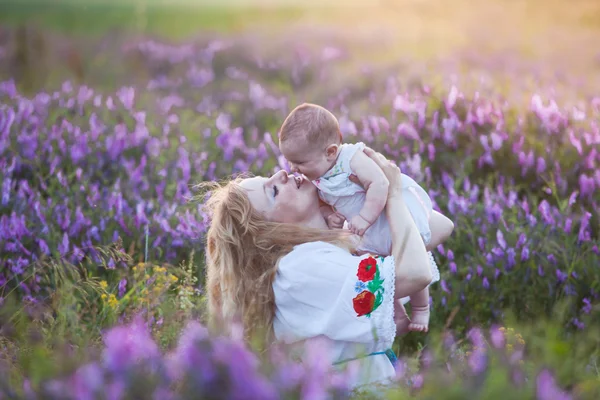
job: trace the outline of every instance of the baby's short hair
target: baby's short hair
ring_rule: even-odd
[[[315,104],[307,103],[303,103],[292,110],[289,115],[285,119],[279,132],[279,142],[281,143],[287,140],[303,138],[307,143],[321,146],[336,142],[341,142],[341,134],[338,121],[332,113],[323,107]]]

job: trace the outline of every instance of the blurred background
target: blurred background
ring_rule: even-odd
[[[447,343],[439,336],[453,330],[462,351],[452,350],[460,380],[471,363],[463,349],[470,326],[505,325],[508,338],[492,374],[478,372],[456,392],[432,369],[425,379],[431,389],[420,398],[532,398],[534,377],[543,368],[551,368],[563,385],[591,400],[600,399],[600,271],[598,264],[600,161],[600,0],[208,0],[0,0],[0,246],[0,397],[5,376],[13,387],[29,388],[95,357],[86,347],[98,348],[102,331],[140,312],[149,316],[157,342],[165,349],[174,344],[185,321],[196,318],[205,308],[203,246],[197,245],[208,225],[199,204],[189,201],[193,184],[243,171],[266,175],[286,166],[276,144],[276,132],[290,109],[303,100],[325,105],[339,118],[342,131],[398,160],[402,170],[424,185],[444,213],[452,218],[457,228],[444,249],[435,252],[444,283],[432,286],[433,308],[430,334],[401,337],[398,349],[415,361],[413,371],[427,346]],[[77,343],[79,361],[70,361],[71,343]],[[44,342],[27,331],[33,325],[43,333]],[[53,344],[59,339],[69,344],[67,354]],[[531,362],[520,359],[525,341]],[[496,395],[486,397],[481,378]],[[446,373],[446,361],[437,364],[441,375]],[[9,341],[2,338],[10,328],[15,332]]]
[[[0,0],[0,78],[14,77],[22,90],[37,90],[68,78],[99,86],[115,87],[126,81],[130,84],[135,74],[115,50],[127,42],[141,36],[179,42],[217,35],[256,36],[262,50],[275,49],[287,40],[302,41],[344,41],[350,53],[347,61],[379,66],[425,61],[437,73],[455,74],[483,70],[495,80],[510,82],[516,74],[537,79],[551,78],[555,82],[564,81],[571,90],[578,84],[578,91],[597,91],[600,66],[600,1],[594,0],[354,0],[297,1],[293,0],[26,0]],[[111,56],[107,48],[113,48],[116,52]]]

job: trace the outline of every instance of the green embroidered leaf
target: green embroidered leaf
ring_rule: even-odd
[[[376,295],[376,297],[375,302],[373,307],[373,311],[375,310],[382,304],[383,300],[383,291],[379,291]]]
[[[380,286],[381,288],[381,283],[377,281],[373,280],[369,282],[368,281],[367,288],[370,292],[375,293]]]
[[[374,293],[380,288],[381,288],[384,282],[384,280],[382,279],[373,279],[372,281],[368,282],[367,286],[368,290]]]
[[[374,291],[374,287],[375,283],[374,281],[369,281],[371,282],[368,282],[366,286],[369,291],[372,292]]]

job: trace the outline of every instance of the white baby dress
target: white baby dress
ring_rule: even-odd
[[[346,221],[350,221],[354,216],[358,215],[365,202],[366,192],[362,187],[348,179],[353,172],[350,166],[350,162],[356,151],[362,151],[365,146],[363,142],[353,144],[345,143],[340,146],[340,151],[335,165],[320,178],[313,181],[319,192],[320,198],[345,217]],[[431,239],[431,231],[429,225],[429,219],[433,210],[431,199],[422,187],[407,175],[402,174],[403,198],[411,214],[425,244],[429,243]],[[382,212],[375,222],[364,233],[359,250],[374,254],[386,256],[391,254],[392,243],[390,226],[384,211]],[[439,271],[430,251],[429,253],[433,282],[440,280]]]

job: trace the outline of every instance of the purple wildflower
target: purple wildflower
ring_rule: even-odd
[[[564,273],[559,269],[557,267],[556,271],[556,275],[558,282],[559,283],[563,283],[568,277],[568,275]]]
[[[457,272],[457,266],[455,262],[450,262],[449,265],[449,269],[451,273],[456,274]]]
[[[127,280],[128,279],[124,278],[119,282],[118,289],[118,297],[121,298],[124,296],[126,290],[127,284]]]
[[[109,370],[117,374],[121,373],[141,362],[145,365],[154,368],[158,367],[156,363],[159,356],[159,349],[157,345],[153,340],[145,325],[139,318],[129,325],[116,327],[109,330],[104,336],[105,348],[103,356],[103,365]]]
[[[483,280],[482,284],[485,289],[489,289],[490,285],[487,277],[484,277]]]
[[[592,310],[592,306],[591,302],[588,298],[584,298],[583,300],[584,306],[582,307],[582,311],[587,314],[590,314]]]
[[[504,332],[500,330],[498,326],[493,326],[490,330],[490,336],[491,342],[494,347],[498,349],[504,348],[505,344],[505,336]]]
[[[498,245],[504,250],[506,249],[506,242],[504,238],[504,236],[501,230],[497,230],[496,234],[497,240]]]
[[[536,394],[538,400],[571,400],[573,396],[571,396],[558,387],[553,376],[551,372],[547,370],[542,370],[538,375],[536,379]]]
[[[585,328],[585,324],[577,318],[574,318],[572,321],[573,325],[577,327],[577,329],[582,330]]]
[[[67,233],[65,232],[63,235],[62,240],[59,246],[58,245],[58,250],[61,256],[65,256],[66,254],[69,250],[69,238]]]

